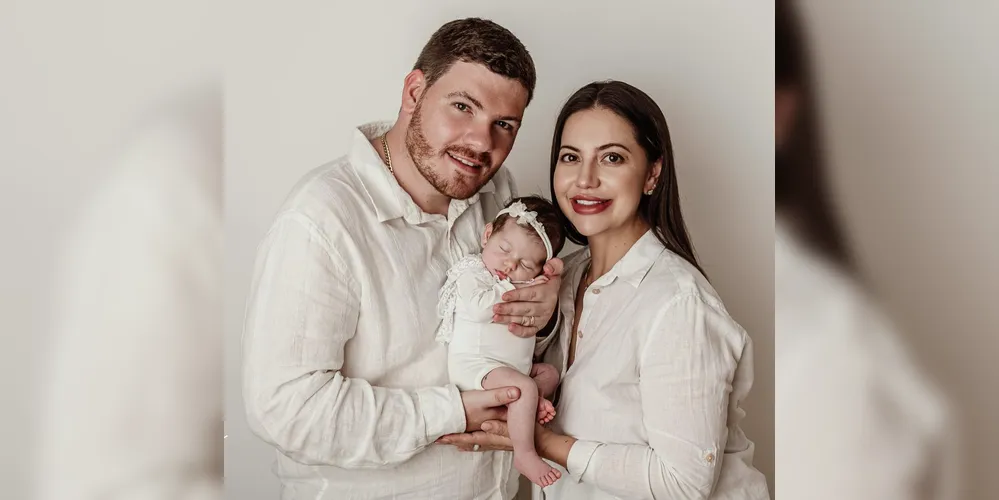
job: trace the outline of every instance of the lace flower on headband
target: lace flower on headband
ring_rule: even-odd
[[[500,211],[497,215],[507,214],[516,219],[517,224],[523,226],[530,226],[538,233],[546,249],[547,255],[546,262],[554,257],[551,243],[543,226],[537,220],[537,212],[528,210],[524,202],[516,201],[506,208]]]

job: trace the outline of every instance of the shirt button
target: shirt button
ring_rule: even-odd
[[[594,294],[599,294],[601,292],[601,288],[594,288],[592,292]]]
[[[705,460],[710,464],[711,463],[713,463],[714,459],[715,458],[713,453],[709,453],[705,456]]]

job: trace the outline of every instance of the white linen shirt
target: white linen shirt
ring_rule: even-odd
[[[894,325],[856,283],[807,248],[792,231],[785,220],[777,218],[775,248],[775,313],[776,355],[775,414],[776,488],[784,498],[880,500],[947,499],[960,498],[959,445],[948,403],[916,363]]]
[[[437,295],[450,266],[465,255],[478,251],[484,226],[515,194],[509,171],[502,167],[480,193],[467,200],[452,200],[447,217],[423,213],[396,181],[368,140],[389,130],[388,122],[361,126],[355,134],[350,154],[312,171],[293,190],[259,248],[243,331],[243,392],[249,424],[255,434],[278,449],[276,471],[282,483],[282,499],[510,499],[516,492],[517,482],[510,452],[462,453],[452,446],[431,445],[440,435],[465,431],[464,411],[457,387],[448,383],[446,346],[435,341]]]
[[[544,359],[562,371],[562,383],[553,430],[577,439],[570,451],[562,479],[544,490],[544,498],[561,500],[714,498],[760,500],[769,498],[764,476],[751,465],[754,446],[738,426],[745,413],[739,406],[751,387],[753,378],[751,341],[746,332],[729,316],[716,292],[697,269],[664,247],[649,230],[610,271],[593,282],[585,292],[574,361],[569,369],[567,365],[577,287],[591,258],[587,248],[567,257],[560,299],[563,320],[559,335],[548,343]],[[534,498],[543,498],[535,488]]]

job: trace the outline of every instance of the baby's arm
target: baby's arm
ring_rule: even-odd
[[[511,284],[502,282],[495,284],[482,280],[473,275],[466,275],[459,278],[458,283],[458,301],[466,305],[462,308],[467,319],[480,322],[491,322],[493,317],[493,305],[502,302],[502,294],[514,288]]]

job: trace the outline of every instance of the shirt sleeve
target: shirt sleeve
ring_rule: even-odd
[[[444,434],[464,431],[466,425],[460,395],[455,386],[421,388],[413,390],[377,387],[362,379],[343,376],[345,344],[355,335],[360,307],[360,288],[325,234],[305,215],[287,214],[279,218],[259,249],[244,328],[244,396],[248,421],[254,433],[292,459],[308,465],[330,465],[345,468],[367,468],[398,464],[407,460]]]
[[[560,330],[562,326],[563,319],[560,311],[557,306],[554,314],[556,322],[553,328],[547,335],[542,337],[540,336],[536,337],[536,341],[534,353],[535,360],[541,359],[544,355],[547,349],[553,344],[560,334]]]
[[[640,391],[642,402],[642,419],[649,438],[649,445],[612,444],[581,440],[572,445],[566,467],[575,481],[584,481],[612,494],[630,498],[667,498],[704,499],[709,497],[718,478],[728,434],[727,418],[732,381],[746,345],[747,337],[741,327],[723,310],[695,295],[677,297],[657,318],[640,358]]]

